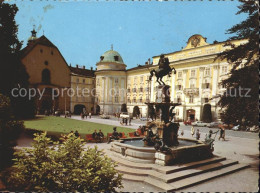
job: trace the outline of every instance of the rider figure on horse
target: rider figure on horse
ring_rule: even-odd
[[[160,57],[158,64],[159,64],[159,71],[164,70],[168,71],[169,72],[168,75],[170,77],[172,76],[170,75],[172,70],[170,67],[170,63],[168,58],[165,58],[163,54],[161,54]]]

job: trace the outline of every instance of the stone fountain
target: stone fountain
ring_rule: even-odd
[[[136,162],[147,163],[155,163],[161,165],[171,165],[175,163],[194,161],[208,158],[212,156],[212,146],[204,142],[192,139],[182,138],[178,138],[179,123],[172,122],[174,115],[173,111],[176,106],[181,105],[180,103],[174,103],[170,101],[170,86],[165,84],[162,80],[163,76],[170,75],[173,69],[175,74],[176,72],[174,68],[171,69],[169,65],[169,60],[162,55],[159,61],[159,69],[151,71],[150,81],[155,73],[159,86],[156,87],[156,101],[147,103],[145,104],[160,111],[160,120],[156,119],[152,121],[148,121],[145,127],[145,138],[130,138],[112,142],[111,146],[111,150],[120,154],[126,159]]]

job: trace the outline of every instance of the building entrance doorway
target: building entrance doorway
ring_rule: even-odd
[[[195,110],[193,109],[189,109],[185,112],[187,112],[187,120],[191,121],[195,121]]]

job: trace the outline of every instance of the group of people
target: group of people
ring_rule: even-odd
[[[98,133],[96,130],[92,133],[92,138],[94,139],[96,143],[98,142],[102,143],[100,142],[103,142],[104,138],[104,135],[102,131],[100,129]]]
[[[86,117],[86,120],[89,115],[90,120],[92,115],[91,112],[89,113],[84,112],[86,113],[84,113],[83,111],[80,115],[82,120],[83,119]]]
[[[191,128],[191,134],[193,138],[194,134],[197,140],[201,139],[200,138],[200,134],[201,136],[199,129],[196,130],[196,134],[195,131],[195,130],[193,126]],[[222,127],[220,127],[220,133],[219,140],[222,139],[225,141],[225,129],[222,125]],[[219,131],[214,132],[211,130],[210,129],[208,136],[206,137],[211,138],[212,136],[212,135],[217,133]],[[185,135],[184,134],[184,130],[181,131],[181,136]]]
[[[127,119],[129,118],[122,118],[122,121],[120,123],[121,125],[125,125],[129,124],[129,126],[131,126],[131,122],[132,118]]]

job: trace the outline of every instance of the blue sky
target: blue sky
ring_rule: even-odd
[[[103,53],[111,48],[112,43],[115,50],[119,52],[128,68],[134,67],[138,64],[144,64],[147,59],[159,54],[177,51],[186,46],[188,38],[194,34],[200,34],[207,38],[207,42],[211,43],[215,40],[220,41],[224,41],[231,35],[225,34],[226,30],[245,19],[246,15],[237,15],[239,1],[196,1],[144,2],[122,2],[104,1],[100,2],[92,1],[88,2],[78,1],[58,2],[60,1],[10,1],[18,6],[19,10],[16,16],[16,20],[19,27],[18,38],[26,43],[34,24],[38,32],[36,36],[40,37],[44,31],[44,35],[58,47],[68,64],[77,65],[75,64],[84,65],[88,68],[94,67]]]

